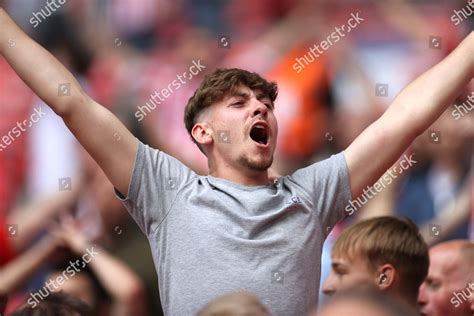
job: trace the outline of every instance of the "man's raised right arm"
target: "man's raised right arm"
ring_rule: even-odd
[[[112,183],[122,194],[127,194],[138,144],[135,138],[120,121],[108,110],[97,103],[88,96],[73,76],[56,58],[26,35],[14,22],[2,8],[0,8],[0,53],[25,83],[57,114],[61,116],[67,126],[77,139],[99,165]]]

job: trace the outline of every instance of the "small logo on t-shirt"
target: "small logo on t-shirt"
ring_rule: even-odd
[[[287,204],[303,204],[303,203],[300,197],[296,196],[293,196],[288,202]]]

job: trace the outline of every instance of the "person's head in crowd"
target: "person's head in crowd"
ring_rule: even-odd
[[[16,311],[11,314],[11,316],[82,316],[91,315],[89,306],[79,299],[75,297],[62,292],[57,292],[50,294],[40,301],[37,306],[33,307],[28,304],[26,304]]]
[[[473,272],[474,260],[474,243],[464,240],[454,240],[441,243],[432,247],[429,252],[430,260],[428,275],[424,281],[420,288],[418,300],[421,307],[422,314],[428,316],[472,316],[471,308],[473,303],[469,302],[469,298],[474,296],[474,276]]]
[[[256,174],[265,172],[272,165],[278,130],[277,121],[273,111],[278,91],[276,83],[265,80],[258,74],[239,69],[218,69],[207,75],[193,95],[189,100],[185,110],[184,120],[186,128],[192,139],[203,153],[207,156],[211,173],[217,170],[221,172],[221,164],[231,169]],[[228,146],[230,142],[233,146]]]
[[[103,308],[102,303],[108,300],[107,294],[94,274],[87,266],[83,267],[82,265],[77,263],[76,259],[71,259],[67,264],[63,263],[55,267],[55,269],[47,275],[45,279],[46,281],[64,279],[63,283],[58,281],[53,284],[57,285],[53,289],[54,292],[62,292],[71,296],[79,299],[87,304],[95,315]],[[74,263],[73,266],[70,262]]]
[[[342,315],[359,316],[416,316],[417,314],[414,310],[385,295],[375,288],[361,286],[363,287],[350,288],[340,291],[324,303],[319,313],[314,312],[311,316],[338,316]]]
[[[232,293],[226,294],[211,301],[198,313],[198,316],[270,316],[271,314],[258,298],[258,297],[253,294],[246,292],[236,292]]]
[[[331,271],[323,286],[323,292],[327,295],[331,295],[341,290],[360,285],[371,285],[391,296],[403,301],[412,306],[416,306],[419,286],[423,281],[427,274],[429,262],[428,247],[419,233],[417,227],[410,220],[386,216],[374,218],[359,222],[345,230],[334,244],[331,255],[332,260]]]

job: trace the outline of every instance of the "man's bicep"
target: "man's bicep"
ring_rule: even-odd
[[[134,162],[138,146],[138,142],[121,121],[110,111],[88,97],[86,97],[80,101],[83,104],[75,104],[73,111],[63,116],[64,122],[80,143],[98,164],[115,187],[123,194],[127,194],[132,172]]]
[[[406,132],[408,129],[403,127],[403,121],[402,114],[398,114],[398,118],[386,112],[383,116],[372,124],[358,136],[344,152],[349,173],[352,196],[355,198],[361,194],[365,188],[374,184],[398,159],[410,144],[414,137],[411,132]]]

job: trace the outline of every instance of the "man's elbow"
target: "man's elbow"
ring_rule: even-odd
[[[64,119],[71,116],[75,114],[76,111],[82,107],[86,106],[91,100],[89,96],[79,87],[79,91],[74,91],[77,89],[73,89],[73,91],[67,90],[64,92],[58,91],[58,94],[50,103],[47,99],[46,102],[56,114]],[[61,94],[64,93],[64,95]]]
[[[68,100],[66,100],[62,102],[58,102],[57,106],[53,108],[52,106],[51,109],[59,116],[66,120],[71,117],[75,116],[78,110],[79,109],[87,105],[88,99],[85,97],[75,97]]]

